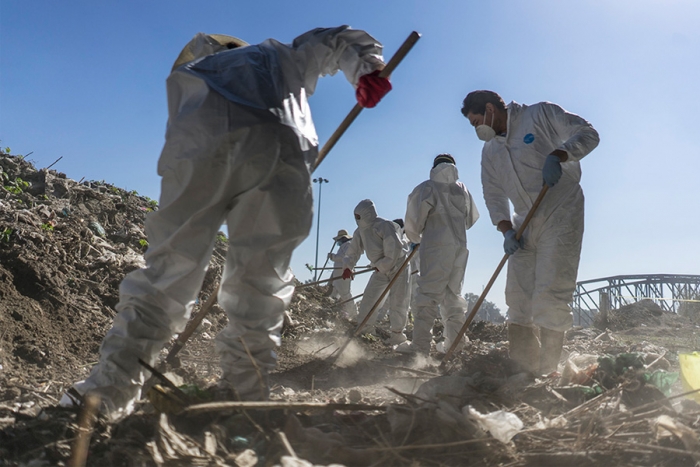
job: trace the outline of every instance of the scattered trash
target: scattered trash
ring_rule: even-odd
[[[681,353],[678,355],[681,377],[681,381],[684,391],[687,392],[700,389],[700,353],[696,352],[690,353]],[[700,402],[700,391],[686,396],[699,402]]]
[[[101,224],[96,221],[92,220],[94,221],[89,222],[88,226],[91,231],[96,235],[99,237],[105,237],[106,233],[104,229]]]
[[[510,412],[500,410],[486,414],[482,414],[470,406],[465,406],[462,410],[463,414],[475,418],[483,430],[487,431],[496,439],[504,443],[509,443],[514,436],[525,426],[518,416]]]
[[[577,352],[572,352],[568,357],[564,363],[560,381],[560,385],[567,386],[570,384],[585,384],[590,383],[593,376],[598,367],[598,356],[591,354],[580,354]]]

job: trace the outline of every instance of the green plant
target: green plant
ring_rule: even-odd
[[[6,147],[4,148],[0,148],[0,154],[5,155],[9,155],[11,151],[11,149],[10,147]]]
[[[48,232],[52,232],[54,231],[54,227],[52,224],[48,223],[45,223],[41,225],[41,229]]]
[[[143,248],[147,248],[149,245],[148,241],[145,239],[140,239],[139,241],[139,245]]]
[[[11,236],[14,232],[12,228],[7,227],[1,232],[0,233],[0,241],[4,242],[5,243],[10,243],[10,240]]]
[[[12,194],[18,194],[22,193],[25,189],[29,187],[29,182],[23,180],[19,177],[16,177],[14,181],[9,181],[8,179],[8,184],[3,187]]]
[[[220,232],[219,232],[217,236],[217,241],[222,243],[226,243],[227,242],[227,238],[226,235]]]

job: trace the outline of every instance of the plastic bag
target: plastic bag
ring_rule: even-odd
[[[490,432],[493,437],[503,443],[507,443],[523,428],[524,424],[515,414],[501,410],[486,414],[482,414],[472,407],[468,406],[462,409],[463,415],[475,418],[483,430]]]
[[[681,382],[685,392],[700,389],[700,355],[697,351],[692,353],[679,353],[679,364],[681,372]],[[693,399],[698,402],[700,402],[700,391],[687,396],[688,398]]]

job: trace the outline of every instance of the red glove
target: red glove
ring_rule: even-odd
[[[347,268],[345,268],[342,275],[342,278],[346,280],[349,279],[351,280],[354,279],[354,275],[351,269]]]
[[[356,97],[357,101],[362,107],[369,108],[375,107],[380,100],[393,88],[388,78],[383,78],[379,77],[380,70],[375,70],[374,72],[360,77],[356,91]]]

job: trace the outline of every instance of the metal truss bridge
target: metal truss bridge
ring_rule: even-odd
[[[665,311],[677,312],[681,304],[685,302],[700,302],[700,275],[679,275],[658,274],[654,275],[623,275],[589,280],[578,282],[572,305],[575,325],[590,326],[593,322],[594,315],[603,308],[610,310],[618,309],[623,306],[645,299],[651,299]]]

